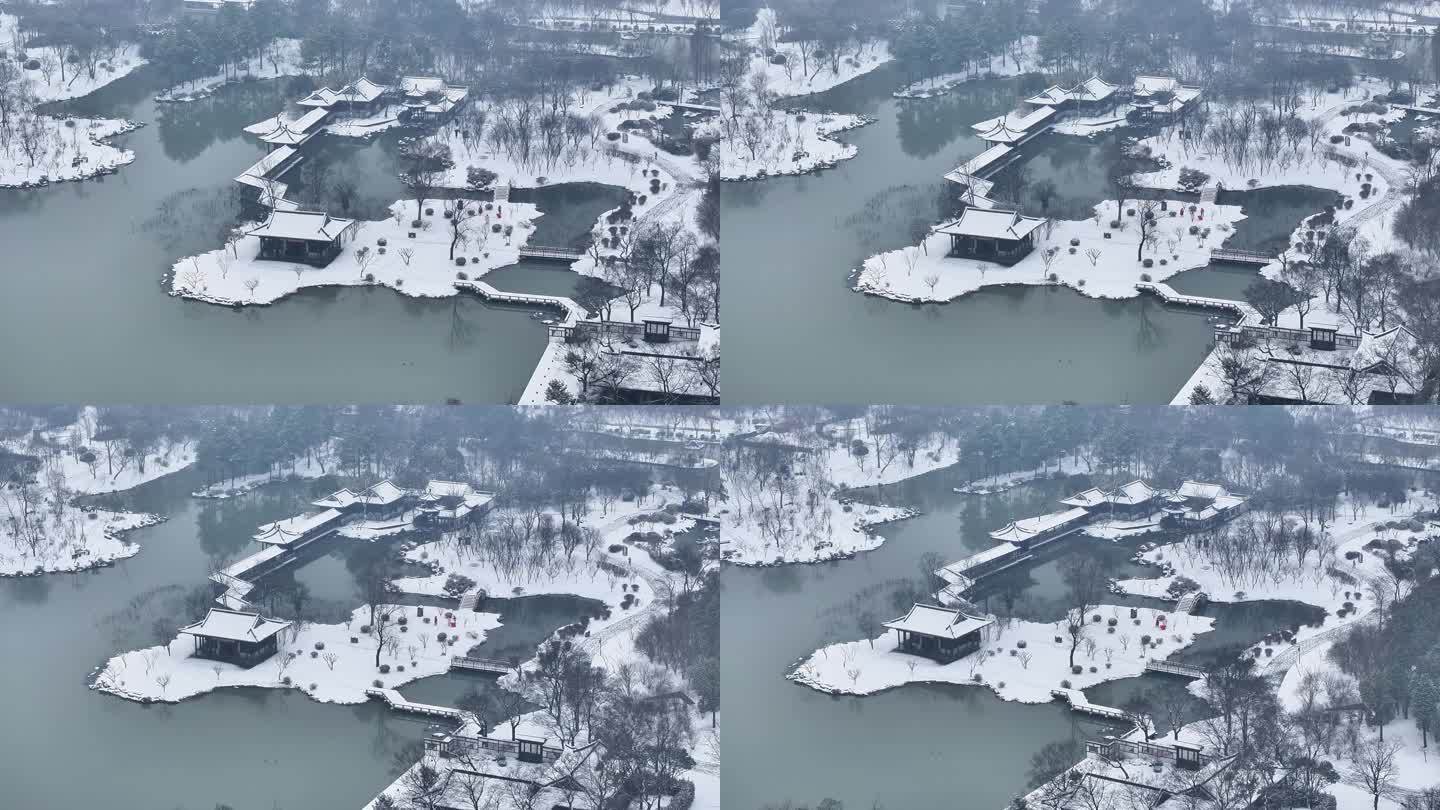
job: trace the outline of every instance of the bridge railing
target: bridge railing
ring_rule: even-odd
[[[611,321],[595,322],[587,321],[573,326],[554,325],[550,327],[550,337],[568,340],[578,333],[587,333],[592,336],[607,335],[617,336],[627,340],[632,339],[643,339],[645,335],[645,325]],[[669,330],[669,336],[672,340],[691,341],[698,341],[702,331],[698,328],[672,325]]]
[[[1176,757],[1175,749],[1171,746],[1158,745],[1148,742],[1114,739],[1116,740],[1090,740],[1086,742],[1087,753],[1094,753],[1109,759],[1117,759],[1121,753],[1134,754],[1172,760]],[[1198,753],[1201,766],[1211,761],[1214,757],[1204,753]]]

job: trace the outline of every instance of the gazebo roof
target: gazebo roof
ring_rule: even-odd
[[[955,236],[990,238],[1012,241],[1020,241],[1043,224],[1044,220],[1036,217],[1027,217],[1014,210],[992,209],[969,207],[964,210],[958,220],[936,228],[937,232]]]
[[[889,629],[948,639],[958,639],[982,629],[994,623],[994,619],[969,615],[959,610],[915,603],[906,615],[885,623],[884,626]]]
[[[291,211],[273,210],[266,222],[248,232],[250,235],[298,240],[331,242],[335,240],[344,230],[354,224],[355,220],[331,217],[326,212],[298,210]]]
[[[361,77],[340,90],[336,95],[337,100],[351,102],[369,103],[378,98],[385,90],[384,86],[377,84],[365,77]]]
[[[257,613],[238,611],[221,608],[210,608],[204,619],[181,628],[180,633],[205,637],[248,642],[259,642],[277,634],[290,626],[292,622],[267,619]]]
[[[1062,512],[1058,512],[1017,520],[996,531],[990,533],[991,538],[1004,542],[1023,543],[1042,533],[1063,527],[1083,518],[1088,514],[1086,509],[1077,507]]]

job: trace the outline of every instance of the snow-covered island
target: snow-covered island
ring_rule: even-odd
[[[22,411],[6,416],[7,432],[21,435],[0,438],[0,465],[5,465],[7,483],[0,487],[0,576],[32,575],[77,571],[104,566],[139,553],[140,545],[128,539],[131,532],[164,520],[158,515],[101,509],[78,501],[86,495],[123,491],[184,468],[195,462],[195,442],[190,437],[147,434],[125,435],[112,421],[117,417],[94,407],[76,408],[65,425],[47,424]]]

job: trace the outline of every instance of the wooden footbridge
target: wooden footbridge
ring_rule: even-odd
[[[561,247],[536,245],[519,248],[519,255],[522,259],[526,259],[572,263],[583,258],[585,254],[580,251]]]
[[[460,710],[448,707],[429,704],[418,703],[406,700],[397,690],[389,689],[372,688],[364,690],[367,697],[383,701],[393,709],[419,715],[458,721],[464,720],[464,713]]]
[[[1134,715],[1122,709],[1090,703],[1082,691],[1074,689],[1062,689],[1051,690],[1053,697],[1069,704],[1072,710],[1079,712],[1112,720],[1133,721]]]
[[[498,659],[464,656],[452,656],[449,669],[452,671],[459,670],[503,675],[515,670],[509,661]]]
[[[1211,251],[1211,261],[1254,266],[1265,266],[1275,261],[1277,257],[1267,254],[1253,251],[1225,248],[1216,248]]]
[[[1151,659],[1146,662],[1145,671],[1182,677],[1198,680],[1205,678],[1207,673],[1201,668],[1174,662],[1156,659]]]

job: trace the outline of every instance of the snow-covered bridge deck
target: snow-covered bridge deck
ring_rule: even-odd
[[[510,672],[513,668],[509,662],[499,659],[464,656],[451,656],[450,670],[476,671],[502,675]]]
[[[1052,696],[1069,704],[1074,711],[1115,720],[1131,720],[1131,715],[1122,709],[1091,703],[1082,691],[1074,689],[1062,689],[1051,690]]]
[[[1156,659],[1151,659],[1146,662],[1145,671],[1178,676],[1199,680],[1205,678],[1207,673],[1201,668],[1179,663]]]
[[[397,690],[372,688],[365,691],[367,697],[381,700],[393,709],[410,713],[459,721],[463,719],[463,712],[457,709],[430,704],[419,703],[406,700]]]

